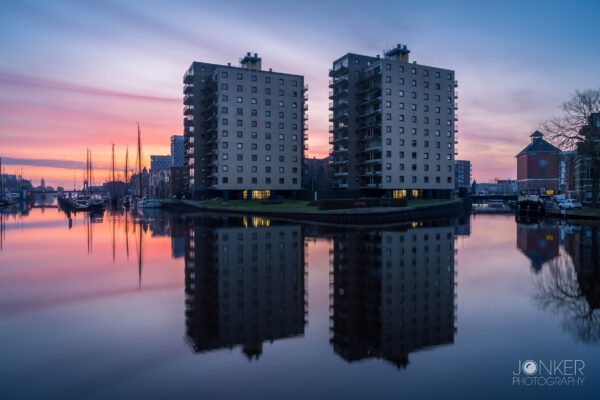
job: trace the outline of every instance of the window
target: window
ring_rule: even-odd
[[[279,101],[279,107],[284,107],[284,101]]]
[[[237,97],[237,103],[243,103],[243,97]]]
[[[399,92],[399,96],[402,97],[406,96],[405,95],[405,94],[404,90],[400,90]]]
[[[386,108],[391,108],[391,101],[386,101]]]
[[[228,130],[222,130],[222,137],[228,137]]]
[[[239,149],[243,149],[243,143],[237,143],[236,148]]]
[[[257,80],[257,76],[255,75],[251,75],[251,80],[252,82],[256,82]]]
[[[417,106],[416,104],[412,104],[411,107],[412,110],[415,111],[417,110]]]
[[[222,156],[222,160],[228,160],[228,155],[227,153],[223,153]]]
[[[227,149],[228,147],[228,142],[222,142],[222,147],[223,149]]]
[[[237,85],[237,92],[242,92],[243,90],[243,85]]]
[[[412,99],[416,99],[417,97],[417,93],[415,92],[411,92],[411,97]]]
[[[284,134],[279,134],[279,140],[284,140],[285,138]]]
[[[404,78],[399,78],[399,84],[404,85],[405,81],[404,82]]]
[[[222,125],[228,125],[228,119],[224,118],[222,120]]]
[[[241,73],[237,73],[237,80],[243,80],[243,74]]]
[[[221,89],[224,90],[228,90],[228,84],[226,83],[222,83],[221,85]]]
[[[271,160],[271,155],[265,155],[265,161],[270,162]]]
[[[257,116],[257,109],[252,109],[251,111],[251,115],[253,116]]]
[[[386,116],[386,120],[391,120],[392,118],[391,117],[391,113],[387,113]]]
[[[228,100],[228,95],[223,94],[221,98],[221,99],[223,102],[227,102]]]
[[[237,120],[237,126],[243,126],[243,120]]]
[[[222,78],[228,78],[228,73],[225,71],[223,71],[221,75]]]
[[[411,68],[411,74],[416,75],[417,71],[416,73],[416,68],[412,67],[414,68]]]
[[[271,93],[271,89],[269,88],[265,88],[265,93],[266,95],[270,95]]]
[[[271,117],[271,111],[267,110],[265,112],[265,117]]]
[[[256,173],[257,173],[257,166],[253,165],[252,167],[251,165],[251,172]]]
[[[257,98],[251,98],[251,104],[257,104]]]
[[[222,182],[223,184],[227,184],[228,182],[228,177],[222,177]]]
[[[391,89],[387,88],[389,89],[386,89],[386,95],[391,95]]]
[[[223,114],[228,114],[228,107],[222,107],[221,112]]]
[[[284,85],[284,79],[279,79],[278,82],[279,85]]]
[[[228,167],[227,165],[223,165],[222,167],[222,171],[224,172],[228,172]]]
[[[391,70],[391,64],[386,64],[385,66],[387,71]]]
[[[416,87],[417,86],[417,82],[416,80],[412,80],[411,85],[412,87]]]

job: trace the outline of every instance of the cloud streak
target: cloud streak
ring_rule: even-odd
[[[68,169],[72,170],[75,169],[85,169],[85,162],[68,160],[54,159],[21,158],[13,157],[2,157],[2,161],[3,165],[22,166],[29,166],[53,168]],[[98,164],[98,165],[94,164],[94,169],[106,170],[110,168],[106,165]]]

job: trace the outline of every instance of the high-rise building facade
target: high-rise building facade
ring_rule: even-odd
[[[456,135],[456,92],[457,82],[452,70],[409,63],[409,50],[404,46],[399,45],[385,53],[384,57],[373,57],[349,53],[333,62],[333,67],[330,71],[330,127],[334,173],[334,188],[356,190],[372,194],[384,194],[395,197],[451,197],[454,187],[454,166]]]
[[[267,198],[274,194],[289,196],[301,188],[303,159],[305,147],[306,89],[303,76],[262,70],[260,57],[248,53],[240,61],[239,67],[193,62],[184,76],[184,123],[186,179],[189,192],[196,198],[219,196],[226,198]]]
[[[471,162],[467,160],[456,160],[455,167],[454,165],[455,171],[455,189],[468,188],[471,186],[472,172]]]
[[[184,137],[181,135],[173,135],[170,140],[171,152],[171,167],[184,167],[185,157]]]

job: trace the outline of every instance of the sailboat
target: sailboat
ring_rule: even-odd
[[[138,170],[139,192],[140,198],[136,204],[138,208],[161,208],[162,204],[159,199],[149,196],[144,197],[143,194],[142,164],[141,137],[140,126],[139,128],[139,122],[137,126],[138,127],[137,134],[138,132],[137,143],[137,156]]]

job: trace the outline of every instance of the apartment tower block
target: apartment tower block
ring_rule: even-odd
[[[186,154],[185,158],[187,191],[195,198],[221,197],[225,199],[246,198],[265,199],[275,194],[285,197],[291,197],[301,188],[306,126],[306,89],[303,76],[262,70],[262,59],[256,54],[247,53],[240,61],[240,66],[218,65],[194,61],[184,76],[184,131]]]
[[[385,195],[390,197],[429,198],[451,197],[454,189],[454,167],[456,136],[457,84],[454,71],[409,62],[409,51],[406,46],[399,45],[384,53],[383,57],[373,57],[349,53],[334,61],[330,73],[330,139],[334,173],[334,188],[359,192],[365,195]]]

